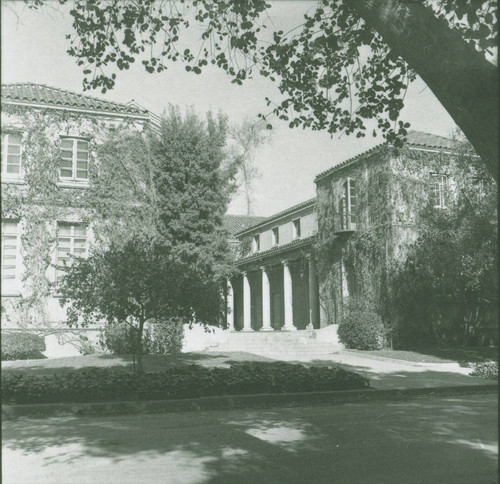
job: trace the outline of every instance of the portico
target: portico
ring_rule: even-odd
[[[238,261],[238,267],[242,272],[228,283],[228,328],[238,331],[292,331],[319,328],[319,292],[316,271],[316,266],[312,248],[313,236],[277,248],[247,257]]]

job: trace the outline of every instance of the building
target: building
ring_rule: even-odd
[[[444,211],[456,198],[460,189],[456,181],[464,176],[457,167],[457,159],[461,156],[459,143],[447,138],[420,132],[410,132],[405,147],[397,150],[385,142],[319,174],[315,179],[317,196],[268,218],[235,234],[240,243],[241,256],[236,262],[241,274],[230,280],[228,326],[241,331],[287,331],[322,328],[338,324],[345,302],[352,296],[391,306],[391,289],[387,278],[395,264],[404,260],[408,248],[418,237],[417,215],[424,205]]]
[[[270,333],[274,331],[316,330],[338,324],[345,302],[352,296],[378,302],[392,300],[387,277],[394,264],[404,259],[407,249],[419,235],[415,220],[420,207],[426,204],[443,211],[457,197],[457,169],[458,145],[450,139],[419,132],[411,132],[406,147],[396,150],[385,142],[316,176],[316,196],[269,217],[226,216],[224,222],[236,260],[237,274],[227,285],[227,328],[245,333],[253,331]],[[112,129],[122,126],[141,133],[148,126],[156,129],[160,120],[134,102],[119,104],[42,85],[27,83],[2,86],[2,328],[28,328],[61,335],[65,313],[51,287],[62,273],[59,269],[71,255],[85,256],[95,237],[95,227],[86,210],[87,197],[99,167],[96,147]],[[65,334],[75,342],[80,340],[77,330],[70,332],[65,328]]]
[[[57,327],[65,318],[65,313],[49,288],[62,273],[58,270],[71,255],[85,256],[93,239],[93,221],[88,218],[85,207],[92,178],[100,167],[96,154],[96,146],[111,129],[121,126],[140,132],[147,126],[157,127],[158,119],[133,102],[127,105],[102,100],[39,84],[24,83],[2,85],[1,146],[2,160],[2,325],[4,329],[10,327]]]

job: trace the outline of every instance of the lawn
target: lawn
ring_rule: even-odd
[[[49,375],[73,371],[79,371],[94,368],[111,368],[118,372],[133,372],[133,357],[129,355],[120,356],[105,354],[94,354],[90,355],[32,360],[2,361],[2,373],[19,372],[28,373],[32,375]],[[193,352],[174,355],[143,355],[144,372],[160,372],[171,366],[196,364],[205,367],[228,367],[231,362],[262,362],[274,360],[260,356],[242,352],[226,353]]]
[[[498,347],[470,347],[466,348],[433,348],[416,351],[396,350],[386,349],[371,351],[348,350],[365,355],[370,355],[413,362],[432,363],[452,363],[457,362],[464,366],[470,363],[490,361],[498,361]]]

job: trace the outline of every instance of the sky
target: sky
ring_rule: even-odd
[[[271,141],[257,151],[255,160],[260,176],[254,183],[252,215],[268,216],[315,196],[314,178],[319,173],[382,142],[382,137],[357,139],[353,136],[331,136],[325,132],[288,128],[288,123],[274,119]],[[185,72],[182,64],[172,64],[168,70],[159,74],[149,74],[137,63],[128,71],[119,72],[115,88],[103,95],[98,91],[86,91],[88,95],[122,103],[132,100],[159,116],[169,104],[177,105],[184,109],[190,105],[201,115],[210,110],[227,114],[231,123],[239,123],[246,118],[256,118],[258,113],[268,113],[265,97],[279,98],[278,86],[268,79],[257,77],[239,86],[230,83],[230,78],[217,68],[210,66],[200,75]],[[1,73],[2,83],[30,82],[43,84],[83,94],[81,69],[66,52],[69,44],[64,35],[72,32],[71,19],[66,10],[47,9],[43,11],[29,11],[22,2],[1,0]],[[447,137],[456,129],[454,122],[422,80],[418,79],[410,86],[401,118],[411,123],[411,128]],[[284,30],[300,23],[303,13],[314,4],[295,0],[274,2],[270,17],[276,30]],[[237,193],[229,207],[228,214],[246,214],[246,202],[242,193]],[[197,40],[194,29],[186,39],[187,45]]]

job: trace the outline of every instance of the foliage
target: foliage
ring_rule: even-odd
[[[402,57],[400,45],[390,45],[369,24],[375,9],[401,11],[401,19],[421,14],[440,21],[439,28],[455,33],[460,46],[474,46],[470,50],[479,59],[496,46],[497,22],[494,0],[485,0],[456,2],[448,0],[412,2],[404,0],[397,2],[348,2],[344,0],[322,0],[305,12],[303,23],[288,31],[266,31],[273,25],[269,13],[272,5],[264,0],[254,0],[250,2],[219,2],[196,0],[173,3],[169,1],[117,2],[76,0],[71,6],[74,34],[67,36],[71,42],[68,52],[83,69],[85,89],[100,87],[104,93],[116,83],[116,70],[128,69],[138,59],[148,73],[165,71],[171,62],[183,62],[187,71],[198,75],[209,63],[222,69],[231,76],[233,83],[241,84],[256,73],[277,82],[282,97],[280,101],[266,100],[273,113],[293,127],[302,126],[316,130],[325,129],[330,133],[343,132],[361,137],[366,135],[367,121],[373,119],[386,139],[400,145],[410,124],[398,120],[408,85],[417,75]],[[201,40],[197,50],[183,47],[183,31],[194,23],[201,29]],[[43,5],[43,0],[29,0],[30,7]],[[427,50],[428,46],[415,45],[415,50]]]
[[[183,318],[188,321],[201,320],[208,322],[217,322],[219,315],[219,307],[216,303],[219,297],[219,285],[208,279],[199,272],[194,273],[187,264],[178,259],[165,247],[144,245],[144,241],[130,241],[122,247],[111,246],[106,250],[95,250],[88,259],[80,259],[72,264],[58,288],[62,296],[61,303],[67,306],[67,324],[73,326],[95,324],[103,321],[108,325],[125,325],[130,336],[134,352],[138,359],[138,371],[142,372],[143,334],[145,323],[149,321],[162,321],[166,314],[171,318]],[[152,339],[150,349],[163,350],[171,338],[175,341],[175,329],[172,333],[161,338],[158,330],[152,330],[148,334]],[[174,320],[164,322],[177,327],[179,323]],[[118,348],[128,353],[131,348]],[[155,337],[160,339],[154,343]]]
[[[478,363],[472,364],[473,370],[469,375],[494,380],[498,380],[498,362],[482,362]]]
[[[2,217],[21,220],[23,227],[20,238],[23,267],[21,277],[24,290],[23,297],[17,300],[9,312],[20,326],[31,325],[42,325],[48,321],[46,302],[51,292],[51,279],[53,268],[53,252],[56,240],[56,220],[86,220],[93,196],[89,191],[66,188],[59,184],[60,135],[76,132],[90,139],[89,148],[90,178],[94,177],[96,168],[95,157],[97,145],[106,135],[107,130],[99,118],[93,115],[47,109],[34,110],[16,106],[3,105],[2,130],[23,128],[22,144],[23,184],[4,184],[2,191]],[[122,128],[127,130],[127,121]]]
[[[252,204],[253,184],[256,179],[260,178],[260,174],[255,164],[255,157],[257,149],[265,143],[270,142],[270,131],[266,130],[266,124],[262,121],[255,122],[249,118],[245,118],[240,125],[235,125],[231,127],[231,136],[234,142],[235,157],[238,167],[238,174],[241,179],[240,185],[246,200],[246,215],[252,215]]]
[[[10,372],[2,376],[2,402],[19,404],[40,403],[109,401],[116,400],[172,399],[208,396],[303,392],[314,391],[331,391],[351,389],[362,389],[368,387],[368,380],[358,374],[346,371],[341,368],[311,367],[285,363],[236,363],[228,368],[208,368],[196,365],[173,366],[160,373],[145,373],[141,377],[128,373],[117,373],[110,369],[94,369],[77,372],[60,373],[49,376],[39,376]]]
[[[68,325],[91,324],[104,320],[108,325],[125,324],[131,328],[131,336],[138,359],[138,371],[142,372],[143,332],[146,322],[159,321],[165,318],[175,325],[174,319],[181,318],[187,322],[201,321],[205,324],[218,324],[222,315],[221,281],[232,271],[232,259],[222,221],[234,187],[235,166],[226,150],[227,120],[221,115],[215,117],[210,114],[203,121],[191,110],[183,118],[178,109],[171,107],[169,113],[162,118],[159,132],[149,132],[145,140],[136,134],[119,133],[100,148],[108,170],[95,182],[94,211],[102,222],[101,244],[87,260],[81,260],[71,266],[59,289],[63,297],[62,304],[68,304]],[[118,189],[117,197],[111,196]],[[119,181],[113,186],[115,177]]]
[[[344,314],[338,326],[338,336],[341,343],[345,345],[347,349],[370,350],[374,350],[382,348],[384,341],[384,335],[385,333],[384,326],[380,317],[375,311],[370,303],[365,300],[364,301],[351,299],[344,310]]]
[[[46,357],[41,353],[46,349],[44,338],[35,334],[21,332],[3,333],[2,335],[1,342],[1,357],[2,361],[9,360],[42,359]]]
[[[183,337],[183,320],[154,321],[145,325],[143,337],[143,354],[173,354],[180,353],[182,349]],[[132,332],[128,327],[121,325],[108,325],[102,330],[99,341],[101,348],[116,355],[134,354],[134,340]]]
[[[479,328],[496,320],[495,311],[497,304],[497,203],[495,183],[490,178],[469,178],[468,183],[457,184],[457,202],[450,201],[447,209],[421,208],[418,220],[418,239],[409,247],[407,258],[394,269],[391,282],[397,314],[393,317],[395,343],[402,347],[443,344],[465,345],[476,342]]]

